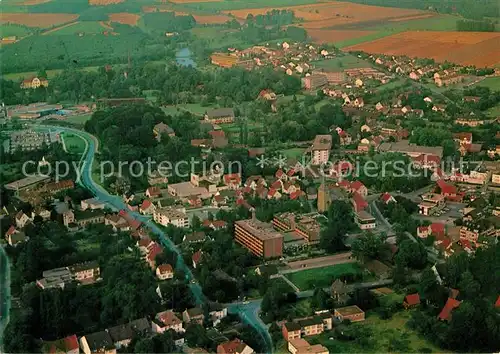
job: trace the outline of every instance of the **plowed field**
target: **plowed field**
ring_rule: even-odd
[[[109,14],[109,19],[111,22],[115,22],[119,23],[124,24],[135,26],[140,18],[140,16],[136,14],[122,12],[124,13],[117,13]]]
[[[351,51],[364,51],[370,53],[377,53],[391,55],[405,55],[411,57],[432,58],[439,62],[448,61],[464,65],[474,65],[478,67],[494,66],[500,62],[500,33],[474,32],[433,32],[429,31],[425,32],[409,31],[386,37],[376,40],[359,44],[344,48],[344,50]]]
[[[88,0],[89,4],[91,5],[100,6],[104,6],[108,5],[121,3],[125,1],[126,0]]]
[[[345,30],[327,30],[313,29],[309,29],[308,34],[310,35],[314,42],[319,43],[334,43],[356,38],[363,37],[376,32],[373,31],[367,31]]]
[[[373,6],[344,2],[336,1],[331,2],[294,6],[282,7],[276,8],[280,10],[289,10],[294,11],[295,16],[304,20],[303,27],[314,29],[326,29],[341,25],[390,20],[402,20],[420,18],[434,16],[431,13],[419,10]],[[271,11],[274,7],[267,7],[265,8],[233,10],[224,11],[224,13],[231,14],[240,19],[245,19],[248,14],[261,15]]]
[[[169,2],[178,4],[193,3],[197,3],[216,2],[220,2],[225,0],[169,0]]]
[[[30,27],[46,28],[51,27],[56,25],[73,21],[77,19],[78,15],[74,14],[54,13],[2,13],[0,17],[0,23],[11,23],[18,24]]]

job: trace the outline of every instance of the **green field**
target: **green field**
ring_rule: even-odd
[[[299,148],[290,148],[292,149],[281,150],[280,153],[285,157],[288,159],[293,159],[300,160],[300,159],[304,153],[305,149]]]
[[[481,86],[490,88],[491,90],[500,91],[500,77],[490,77],[488,78],[487,78],[474,85],[475,86]]]
[[[353,323],[345,329],[353,334],[357,333],[356,339],[352,341],[343,341],[332,339],[334,333],[328,332],[307,339],[312,344],[321,344],[328,348],[331,353],[353,353],[376,352],[423,352],[425,347],[433,352],[443,352],[443,350],[437,347],[425,339],[418,333],[405,326],[410,317],[411,311],[401,311],[394,314],[391,319],[383,320],[374,312],[368,311],[366,315],[366,320],[362,322]]]
[[[352,55],[347,55],[335,58],[322,61],[312,62],[313,65],[318,68],[324,69],[328,71],[340,72],[346,69],[352,68],[367,67],[371,67],[370,63],[364,60]]]
[[[301,290],[310,290],[316,287],[321,287],[321,288],[330,286],[334,280],[347,275],[358,275],[362,274],[362,270],[357,263],[345,263],[347,264],[342,264],[307,270],[305,270],[287,274],[285,276],[297,286]]]
[[[185,111],[191,112],[192,114],[201,116],[202,115],[208,110],[212,109],[214,107],[208,106],[203,106],[197,103],[193,103],[195,104],[181,104],[177,105],[163,106],[162,109],[166,115],[177,115]]]
[[[237,36],[235,32],[223,27],[215,26],[217,27],[196,27],[190,30],[197,38],[206,40],[208,42],[210,49],[225,49],[232,46],[235,47],[250,46],[247,44]]]
[[[78,136],[70,133],[62,133],[62,139],[64,139],[65,145],[68,152],[73,153],[80,154],[84,152],[85,150],[86,145],[84,140]]]
[[[100,34],[106,31],[110,31],[102,26],[96,21],[86,21],[84,22],[79,22],[73,25],[62,28],[59,30],[50,33],[47,35],[71,35],[79,33],[83,33],[84,35],[95,34]]]
[[[10,36],[23,37],[29,35],[31,32],[28,28],[23,26],[12,24],[3,24],[1,25],[0,26],[0,36],[1,38]]]
[[[461,18],[453,15],[439,15],[434,17],[429,18],[395,22],[387,21],[385,23],[376,26],[363,28],[363,30],[372,31],[388,31],[398,33],[396,32],[409,31],[456,31],[456,22]]]
[[[66,122],[71,123],[77,125],[82,125],[91,118],[91,114],[83,114],[85,115],[70,116],[65,119]]]
[[[37,72],[33,71],[32,71],[27,72],[13,73],[2,75],[6,79],[15,81],[30,77],[37,75]],[[46,70],[47,75],[49,79],[54,77],[63,71],[63,69],[54,69],[52,70]],[[87,67],[84,67],[79,70],[93,71],[97,71],[99,68],[99,66],[91,66]]]
[[[486,111],[485,114],[490,117],[500,117],[500,105],[498,105],[496,106],[491,108]]]
[[[206,11],[210,11],[214,13],[219,11],[255,8],[268,7],[272,4],[272,6],[277,7],[290,6],[295,5],[312,4],[320,1],[314,0],[272,0],[272,2],[268,0],[232,0],[230,1],[204,2],[196,3],[187,3],[180,6],[175,5],[173,8],[181,10],[182,9],[186,9]]]

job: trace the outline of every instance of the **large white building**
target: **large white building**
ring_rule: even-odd
[[[170,224],[179,227],[189,227],[189,220],[187,215],[184,210],[180,210],[169,207],[166,208],[156,209],[153,214],[153,220],[157,223],[166,226]]]
[[[329,156],[332,145],[332,137],[329,135],[317,135],[314,140],[311,150],[312,165],[319,165],[327,163],[329,159]]]

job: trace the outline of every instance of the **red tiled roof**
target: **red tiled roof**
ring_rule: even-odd
[[[199,250],[193,254],[192,259],[192,260],[195,264],[199,262],[201,258],[202,254],[202,252],[203,251]]]
[[[153,204],[148,200],[146,198],[146,201],[145,199],[141,205],[141,209],[143,209],[143,210],[148,208]]]
[[[472,250],[472,247],[469,241],[470,240],[465,239],[461,239],[460,242],[463,248],[464,249],[468,249]]]
[[[463,132],[459,133],[455,133],[453,134],[453,138],[461,140],[466,140],[471,141],[472,139],[472,133],[468,132]]]
[[[424,233],[428,231],[428,227],[426,226],[419,226],[418,228],[418,232],[420,233]]]
[[[358,211],[365,209],[367,206],[368,208],[368,203],[366,201],[359,193],[355,192],[352,197],[353,200],[355,204],[355,208],[357,212]]]
[[[444,235],[445,231],[445,225],[441,223],[432,223],[430,226],[431,233],[436,236],[441,234]]]
[[[274,197],[275,193],[276,195],[277,190],[273,188],[271,188],[270,190],[269,188],[268,195],[270,197]]]
[[[139,247],[148,247],[148,245],[153,241],[149,238],[148,237],[140,239],[138,243],[139,245]]]
[[[461,302],[457,300],[449,297],[445,305],[438,316],[439,319],[449,321],[451,318],[451,314],[453,309],[458,308]]]
[[[350,182],[346,180],[343,180],[338,183],[340,187],[344,188],[345,189],[349,189],[350,187]]]
[[[172,310],[168,310],[160,313],[156,315],[157,319],[162,322],[165,326],[171,326],[176,324],[181,323],[181,321],[175,314]]]
[[[291,193],[290,195],[290,199],[294,200],[298,198],[304,194],[304,192],[300,190],[298,190],[296,191]]]
[[[382,200],[387,203],[390,199],[391,201],[392,196],[389,193],[385,192],[387,193],[383,193],[381,196],[381,200]]]
[[[212,130],[214,131],[209,131],[208,133],[212,138],[219,137],[225,137],[225,134],[223,130]]]
[[[293,169],[288,170],[287,174],[290,178],[291,177],[296,173],[295,169],[291,168]]]
[[[272,189],[280,189],[282,187],[282,183],[281,180],[278,180],[274,182],[271,186]]]
[[[276,179],[277,178],[281,178],[284,174],[283,170],[281,168],[277,170],[275,174]]]
[[[240,174],[236,173],[232,173],[234,174],[227,174],[223,176],[225,184],[235,183],[238,184],[241,182],[241,178]]]
[[[456,187],[447,183],[443,180],[441,179],[436,182],[441,191],[441,194],[456,194],[457,192],[457,191]]]
[[[222,343],[218,345],[217,351],[226,354],[232,354],[237,352],[239,347],[241,347],[246,345],[240,340],[236,338],[234,340]]]
[[[227,223],[225,222],[227,221],[221,220],[216,220],[212,222],[212,225],[216,228],[220,228],[225,227]]]
[[[128,223],[132,230],[137,230],[142,224],[142,222],[138,220],[133,217],[123,209],[119,211],[119,215],[123,217]]]
[[[498,308],[500,308],[500,295],[499,295],[495,303],[495,307]]]
[[[408,305],[413,306],[411,305],[416,305],[420,304],[420,298],[418,293],[414,293],[416,294],[410,294],[405,297],[405,301]]]
[[[166,273],[172,273],[173,271],[173,269],[171,265],[169,264],[162,264],[158,266],[159,272],[163,274]]]
[[[154,196],[159,195],[161,192],[159,187],[155,186],[151,187],[150,187],[145,191],[149,193],[149,195]]]
[[[6,236],[10,236],[14,234],[16,231],[16,230],[15,226],[12,225],[8,230],[6,233]]]
[[[147,259],[150,261],[154,261],[157,255],[161,254],[163,251],[162,247],[157,243],[155,242],[150,246],[148,247],[149,251],[147,255]]]

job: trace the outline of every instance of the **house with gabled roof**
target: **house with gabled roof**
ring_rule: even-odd
[[[76,335],[71,335],[69,336],[58,340],[52,341],[43,341],[41,349],[42,354],[43,353],[74,354],[79,354],[79,344],[78,339]]]
[[[153,214],[156,209],[156,207],[150,200],[146,199],[141,203],[141,204],[139,207],[139,211],[140,213],[145,215],[149,215]]]
[[[15,220],[17,228],[24,228],[26,225],[27,224],[32,221],[30,217],[25,213],[21,210],[16,214],[15,219]]]
[[[152,329],[153,333],[161,334],[171,329],[177,332],[183,333],[185,331],[183,327],[183,323],[175,314],[172,310],[168,310],[156,314],[152,322]]]
[[[452,315],[452,311],[460,306],[461,303],[462,302],[452,298],[448,298],[447,302],[446,303],[438,316],[438,319],[444,321],[451,321]]]
[[[5,234],[5,238],[7,242],[10,246],[15,247],[22,243],[27,241],[29,239],[23,231],[18,230],[12,225],[7,231]]]
[[[382,194],[381,193],[380,199],[383,203],[387,204],[392,203],[396,203],[396,200],[390,193],[386,192]]]
[[[403,303],[403,307],[406,309],[408,309],[416,307],[420,304],[420,297],[418,293],[413,293],[415,294],[410,294],[405,296]]]
[[[174,277],[174,272],[173,267],[169,264],[161,264],[156,268],[156,272],[155,272],[158,279],[162,280],[171,279]]]
[[[82,350],[85,354],[101,353],[110,354],[116,354],[116,348],[108,332],[104,331],[100,331],[87,335],[82,336],[80,339],[80,346]]]

